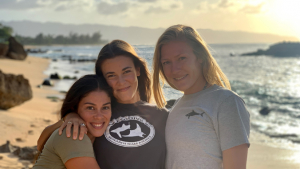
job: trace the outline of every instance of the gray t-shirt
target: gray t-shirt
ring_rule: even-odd
[[[222,169],[222,151],[245,143],[249,145],[250,121],[250,116],[245,106],[244,102],[238,95],[231,91],[216,85],[214,85],[207,89],[190,95],[185,95],[176,102],[170,111],[166,126],[167,161],[166,166],[167,169]]]

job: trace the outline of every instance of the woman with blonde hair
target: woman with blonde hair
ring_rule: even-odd
[[[162,86],[166,81],[171,87],[184,93],[182,97],[177,100],[170,111],[166,126],[166,134],[167,154],[166,169],[186,168],[201,168],[216,169],[220,168],[231,169],[241,169],[246,168],[247,154],[249,143],[250,122],[249,115],[244,102],[236,93],[232,92],[229,81],[209,51],[207,46],[204,41],[195,29],[191,27],[183,25],[175,25],[168,28],[160,37],[156,45],[153,62],[153,87],[155,101],[159,107],[164,107],[166,102],[163,95]]]

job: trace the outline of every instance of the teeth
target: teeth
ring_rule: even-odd
[[[179,78],[173,78],[176,80],[180,80],[184,78],[185,77],[186,77],[186,75],[184,76]]]
[[[102,123],[100,124],[94,124],[92,125],[96,127],[100,127],[104,124]]]

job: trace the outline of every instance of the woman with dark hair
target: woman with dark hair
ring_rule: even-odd
[[[92,145],[96,137],[99,137],[103,135],[109,123],[111,115],[111,94],[109,86],[106,83],[104,79],[96,75],[86,75],[75,82],[71,87],[67,93],[60,111],[61,118],[72,112],[76,112],[83,120],[88,130],[87,135],[82,141],[67,138],[66,135],[59,136],[58,129],[54,131],[46,143],[42,152],[33,168],[33,169],[58,168],[78,169],[87,168],[99,169],[99,167],[94,156],[93,147]]]
[[[250,144],[248,139],[250,132],[250,116],[246,108],[243,100],[235,93],[231,91],[229,80],[227,78],[212,55],[211,55],[205,42],[194,28],[183,25],[175,25],[168,28],[160,37],[157,42],[154,54],[153,65],[154,72],[153,77],[153,85],[154,95],[156,102],[159,107],[164,107],[165,101],[162,91],[161,85],[166,81],[171,87],[184,93],[182,97],[177,100],[170,111],[166,126],[166,136],[167,152],[166,169],[192,169],[196,168],[211,169],[245,169],[246,167],[248,148]]]
[[[167,116],[167,109],[158,109],[155,105],[149,104],[151,97],[151,77],[145,61],[139,57],[132,46],[126,42],[121,40],[114,40],[103,47],[99,53],[95,68],[97,75],[104,77],[113,91],[113,99],[112,116],[109,125],[104,133],[105,137],[96,138],[94,145],[94,149],[97,162],[102,169],[109,168],[118,169],[122,168],[141,169],[157,169],[165,167],[165,157],[166,153],[165,140],[165,127]],[[65,117],[65,123],[60,127],[60,131],[66,127],[66,132],[68,136],[72,135],[70,131],[73,124],[73,138],[77,139],[78,125],[85,122],[75,113],[71,113]],[[86,127],[82,125],[80,128],[80,139],[81,139]]]

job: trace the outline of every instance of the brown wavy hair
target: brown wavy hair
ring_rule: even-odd
[[[139,57],[133,47],[128,43],[122,40],[114,40],[104,46],[99,53],[96,63],[95,68],[96,74],[100,76],[104,76],[103,75],[101,68],[102,63],[107,59],[109,59],[117,57],[122,55],[131,58],[133,62],[135,67],[140,69],[140,75],[138,78],[138,90],[141,100],[145,101],[146,102],[150,102],[151,97],[152,93],[151,86],[151,75],[147,67],[146,61],[143,58]]]

